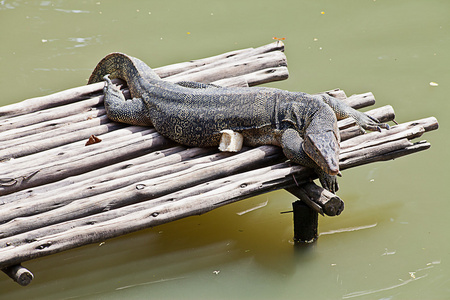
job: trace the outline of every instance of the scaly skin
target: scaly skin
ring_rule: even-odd
[[[323,187],[333,192],[338,190],[336,176],[339,172],[339,136],[336,115],[341,119],[351,115],[361,127],[370,130],[379,130],[388,126],[351,108],[335,98],[327,96],[314,96],[299,92],[290,92],[278,89],[257,87],[247,88],[229,88],[193,82],[181,82],[176,84],[161,80],[151,68],[138,59],[121,53],[112,53],[100,61],[89,79],[89,83],[106,80],[104,91],[104,101],[108,116],[111,120],[136,125],[153,125],[160,134],[184,145],[201,147],[218,146],[221,136],[220,131],[228,129],[241,133],[244,137],[244,144],[251,146],[270,144],[282,147],[285,156],[291,161],[315,169]],[[119,78],[126,81],[133,99],[126,101],[118,87],[111,83],[110,78]]]

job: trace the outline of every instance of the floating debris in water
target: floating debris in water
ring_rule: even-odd
[[[355,227],[343,228],[335,230],[331,230],[326,232],[322,232],[321,231],[320,236],[324,235],[328,235],[332,234],[348,232],[358,231],[360,230],[369,229],[377,226],[377,223],[374,223],[374,224],[358,226]]]
[[[396,254],[396,251],[390,251],[386,248],[385,247],[385,252],[381,255],[383,256],[392,255]]]
[[[261,208],[265,207],[268,203],[268,200],[264,201],[266,202],[261,203],[256,206],[246,210],[236,213],[236,214],[240,216],[253,211],[258,209]]]
[[[438,83],[434,82],[430,82],[429,85],[431,86],[435,86],[433,87],[438,86]]]
[[[427,266],[439,264],[442,262],[440,261],[432,261],[434,262],[427,263]]]

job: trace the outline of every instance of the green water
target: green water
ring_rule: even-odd
[[[349,94],[373,91],[379,106],[390,104],[395,108],[399,123],[435,115],[440,122],[440,129],[422,137],[433,143],[430,150],[386,163],[373,164],[345,171],[341,180],[339,194],[347,206],[340,217],[320,218],[321,236],[316,244],[308,249],[299,249],[292,246],[292,215],[279,213],[290,209],[293,197],[283,191],[267,194],[218,209],[202,216],[190,218],[116,239],[24,263],[37,276],[29,287],[21,287],[0,273],[0,299],[320,299],[450,299],[450,250],[449,219],[450,199],[445,193],[450,165],[448,161],[450,102],[447,95],[450,83],[450,2],[446,0],[400,1],[375,0],[317,1],[102,1],[0,1],[0,104],[3,105],[85,84],[96,63],[109,52],[121,51],[140,58],[153,67],[204,57],[237,49],[260,46],[271,42],[273,36],[284,37],[290,72],[290,80],[269,84],[278,88],[316,92],[339,87]]]

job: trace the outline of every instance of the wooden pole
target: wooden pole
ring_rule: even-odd
[[[211,83],[226,78],[230,78],[246,74],[255,72],[269,68],[287,66],[286,56],[282,52],[276,51],[250,57],[247,59],[219,65],[212,68],[207,68],[200,70],[195,70],[195,72],[181,73],[163,79],[172,82],[187,81],[185,80],[207,83]]]
[[[218,55],[207,58],[199,59],[157,68],[154,70],[160,77],[166,79],[180,74],[183,76],[198,72],[203,72],[207,69],[214,69],[221,66],[247,60],[247,59],[260,56],[262,54],[273,52],[284,51],[284,44],[275,42],[270,44],[255,48],[251,48],[233,51]]]
[[[155,199],[117,208],[111,210],[105,205],[106,210],[101,210],[101,213],[40,228],[0,240],[0,268],[35,258],[103,240],[165,223],[189,216],[205,213],[218,207],[275,189],[287,188],[293,185],[292,175],[297,174],[297,182],[302,183],[308,181],[313,174],[311,170],[297,165],[292,166],[283,163],[214,180]],[[397,151],[389,155],[390,159],[426,149],[430,146],[426,143],[419,143]],[[7,234],[14,222],[8,222],[0,226],[1,234]],[[120,196],[116,192],[113,197]]]
[[[311,182],[288,188],[286,190],[301,199],[292,203],[293,207],[294,233],[294,242],[311,243],[318,239],[318,214],[332,216],[340,215],[344,208],[344,202],[336,195],[318,186]]]
[[[292,203],[293,209],[294,235],[294,242],[305,243],[309,244],[316,241],[318,237],[318,213],[302,201],[296,201]]]
[[[2,269],[3,272],[20,285],[22,286],[26,286],[31,283],[32,279],[33,280],[34,276],[29,270],[23,267],[19,264],[10,266],[7,267]]]
[[[92,213],[103,207],[110,209],[115,206],[120,206],[125,204],[128,199],[134,199],[137,195],[141,195],[142,199],[149,199],[164,192],[168,193],[177,189],[179,179],[187,185],[195,185],[195,182],[201,182],[204,176],[217,176],[225,171],[222,167],[233,168],[233,165],[242,167],[249,166],[249,164],[260,164],[264,161],[265,157],[274,157],[274,154],[281,155],[279,148],[268,146],[262,146],[249,151],[245,151],[232,156],[220,163],[216,162],[207,163],[199,166],[197,173],[192,173],[192,169],[172,174],[171,176],[178,180],[172,180],[161,178],[151,179],[151,176],[145,180],[152,180],[148,182],[143,181],[142,188],[137,193],[134,186],[126,187],[122,192],[116,191],[112,191],[116,197],[109,198],[104,195],[97,197],[103,204],[99,206],[93,206],[94,200],[87,197],[86,204],[92,206]],[[367,137],[370,142],[369,147],[365,148],[353,147],[353,151],[346,152],[342,153],[341,170],[369,162],[382,160],[388,154],[390,160],[395,150],[395,155],[400,155],[402,150],[411,151],[415,151],[428,148],[430,144],[422,143],[416,145],[412,144],[405,138],[382,143],[373,143],[377,140],[367,134]],[[34,198],[35,207],[25,206],[19,202],[6,203],[1,210],[10,212],[1,215],[7,218],[4,221],[15,217],[20,218],[14,222],[5,224],[0,226],[4,231],[2,235],[6,233],[22,232],[22,225],[24,229],[34,226],[38,223],[23,217],[31,214],[26,211],[37,211],[44,210],[47,202],[50,208],[55,208],[55,202],[61,207],[65,202],[43,194],[40,200]],[[40,181],[45,179],[53,174],[53,168],[49,168],[46,172],[43,170],[33,176],[41,175],[34,180]],[[53,220],[60,219],[63,215],[59,209],[52,211],[53,217],[49,215],[47,220]],[[276,173],[271,171],[265,179],[267,180],[276,179]],[[3,179],[3,189],[14,188],[13,186],[7,186],[6,179]],[[305,172],[300,172],[301,169],[297,172],[308,175],[297,180],[304,180],[311,173]],[[86,210],[78,210],[79,216],[86,215]],[[353,156],[349,155],[358,151],[364,151],[364,155],[357,154]],[[87,156],[87,165],[92,164],[91,156]],[[75,168],[71,166],[72,162],[69,163],[67,172]],[[225,159],[230,154],[218,153]],[[70,203],[79,197],[67,198]],[[292,166],[292,172],[295,170],[301,166]],[[63,197],[64,193],[59,194],[55,189],[54,193]],[[82,166],[81,161],[78,161],[75,165]],[[28,178],[25,184],[33,180],[33,178]],[[114,186],[110,185],[106,190],[110,190]],[[61,164],[54,167],[61,169]],[[81,193],[74,189],[74,194]],[[149,186],[153,187],[149,190],[145,188]],[[123,201],[119,198],[123,193]],[[75,201],[72,205],[80,205]],[[383,134],[375,133],[379,136],[383,136]],[[66,208],[70,212],[70,206]],[[87,189],[84,184],[82,188]],[[363,141],[361,145],[366,144]],[[29,226],[28,223],[34,223]],[[123,179],[128,180],[125,176]]]
[[[312,209],[316,211],[322,215],[335,216],[340,215],[344,208],[344,204],[343,200],[336,195],[327,190],[324,189],[311,182],[300,185],[288,188],[286,190],[300,199]]]
[[[126,177],[110,182],[105,182],[106,187],[96,186],[86,189],[86,185],[82,186],[84,191],[80,197],[79,192],[69,191],[64,194],[57,193],[52,197],[43,197],[38,201],[33,201],[32,205],[25,205],[20,201],[11,203],[2,208],[3,213],[0,217],[0,223],[16,218],[12,221],[2,225],[0,231],[0,237],[4,237],[52,224],[62,222],[112,209],[145,200],[149,200],[178,190],[182,188],[186,188],[234,173],[258,164],[263,157],[269,157],[278,152],[275,147],[263,147],[252,149],[237,155],[226,153],[213,154],[223,159],[218,160],[209,158],[200,163],[194,163],[176,172],[157,177],[144,180],[130,180]],[[124,188],[117,189],[117,180],[128,180]],[[39,220],[29,223],[38,212],[40,216]],[[101,191],[89,197],[92,189],[99,189]]]

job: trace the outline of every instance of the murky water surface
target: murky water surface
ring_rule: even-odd
[[[386,163],[373,164],[344,172],[339,193],[346,203],[345,211],[338,217],[320,219],[321,238],[312,248],[298,249],[292,245],[292,215],[279,213],[290,209],[294,198],[282,190],[221,208],[200,217],[193,217],[112,240],[25,263],[37,276],[30,286],[22,288],[0,273],[0,299],[7,299],[271,299],[450,299],[450,248],[449,221],[450,200],[445,190],[449,179],[449,129],[450,107],[448,97],[450,78],[450,1],[387,1],[383,0],[345,1],[102,1],[0,1],[0,104],[4,105],[84,84],[97,62],[109,52],[120,51],[140,58],[153,67],[209,56],[231,50],[259,46],[271,42],[273,36],[284,37],[291,76],[289,80],[269,85],[285,89],[315,92],[341,87],[349,94],[373,91],[379,106],[390,104],[395,108],[399,123],[435,115],[440,122],[440,129],[425,136],[433,145],[430,150]]]

